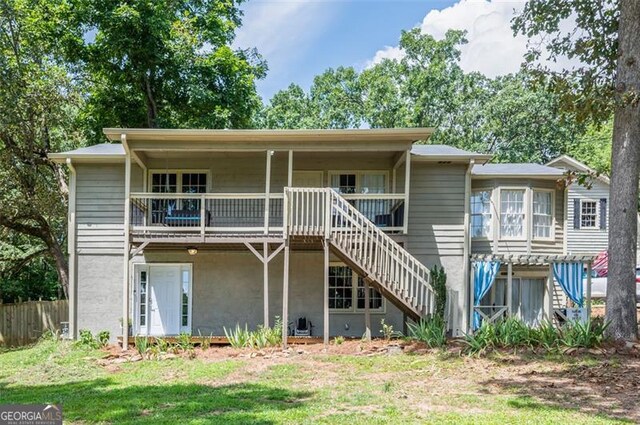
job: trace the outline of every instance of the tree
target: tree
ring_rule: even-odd
[[[609,264],[606,318],[609,322],[608,334],[617,339],[637,340],[637,326],[634,275],[637,245],[637,207],[640,176],[640,3],[636,0],[538,0],[528,2],[521,15],[514,20],[514,30],[533,38],[542,35],[549,35],[546,45],[531,45],[528,57],[529,67],[541,75],[549,76],[550,88],[560,95],[565,110],[580,120],[600,123],[614,114],[611,171],[611,189],[609,243]],[[543,56],[543,46],[553,60],[565,56],[578,60],[580,64],[573,69],[555,73],[537,61]],[[568,20],[575,20],[575,30],[567,34],[560,28]]]
[[[73,147],[78,141],[76,118],[82,99],[65,63],[59,60],[61,47],[76,46],[81,39],[81,31],[68,31],[72,10],[68,3],[43,0],[0,0],[0,111],[0,230],[3,234],[2,269],[6,270],[8,263],[24,265],[45,255],[53,259],[61,287],[66,295],[68,282],[67,259],[64,251],[65,243],[64,237],[67,188],[64,169],[47,158],[49,152]]]
[[[81,49],[67,52],[69,59],[80,63],[87,79],[88,104],[84,114],[94,140],[101,139],[101,128],[106,127],[246,128],[251,126],[254,113],[261,105],[255,89],[255,81],[266,74],[266,65],[255,50],[232,50],[229,46],[241,21],[240,1],[188,0],[134,0],[125,2],[107,1],[73,0],[79,17],[93,39],[88,38]]]

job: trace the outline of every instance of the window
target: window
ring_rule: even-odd
[[[140,272],[139,303],[139,325],[142,327],[146,326],[147,310],[147,272],[143,270]]]
[[[580,229],[596,229],[598,226],[598,205],[597,201],[587,200],[581,200],[580,211]]]
[[[199,171],[195,172],[169,170],[162,172],[151,172],[151,193],[185,193],[194,194],[207,192],[207,173]],[[165,218],[175,210],[200,211],[200,199],[151,199],[151,221],[153,224],[160,223],[164,223]]]
[[[339,310],[350,310],[352,307],[352,289],[353,285],[352,278],[353,273],[347,266],[329,266],[329,308]]]
[[[471,198],[471,237],[488,237],[491,232],[491,221],[492,217],[491,212],[491,191],[473,191]]]
[[[355,310],[359,311],[365,309],[365,289],[364,280],[348,267],[343,265],[333,265],[329,267],[329,308],[335,310],[351,312]],[[374,288],[369,287],[369,308],[373,310],[382,310],[384,306],[382,294]]]
[[[182,269],[181,296],[181,327],[189,327],[189,295],[190,275],[189,270]]]
[[[513,239],[525,237],[525,213],[524,204],[525,190],[501,190],[500,195],[501,212],[500,215],[500,230],[501,238]]]
[[[378,171],[362,171],[364,172],[349,173],[330,172],[330,186],[342,194],[354,194],[358,193],[365,194],[377,194],[386,193],[387,189],[387,173]]]
[[[373,310],[378,310],[383,308],[383,298],[380,292],[373,287],[369,286],[369,308]],[[365,288],[364,279],[358,276],[357,281],[358,288],[357,291],[357,309],[361,310],[365,309]]]
[[[552,191],[533,191],[533,238],[552,238]]]

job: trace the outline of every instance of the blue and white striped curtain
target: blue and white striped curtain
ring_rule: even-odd
[[[494,282],[498,271],[500,267],[500,261],[478,261],[473,262],[474,274],[474,307],[479,306],[482,299],[487,294]],[[481,326],[482,318],[479,312],[474,309],[473,320],[473,330],[477,330]]]
[[[554,276],[567,296],[577,305],[582,308],[584,300],[583,289],[583,264],[579,262],[565,262],[563,263],[553,263],[553,272]]]

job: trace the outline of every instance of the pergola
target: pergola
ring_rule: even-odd
[[[548,272],[546,282],[547,296],[544,311],[546,320],[553,322],[556,314],[567,321],[567,315],[560,309],[555,309],[553,304],[554,280],[553,263],[577,263],[584,264],[587,270],[586,283],[585,306],[589,318],[591,307],[591,277],[592,265],[595,255],[560,255],[538,254],[472,254],[470,258],[471,262],[480,262],[499,261],[501,265],[507,265],[507,305],[488,315],[481,311],[484,306],[476,306],[471,299],[470,318],[477,311],[483,319],[492,322],[507,312],[510,316],[512,309],[513,266],[548,266]],[[475,293],[475,286],[474,273],[470,273],[470,282],[471,294]]]

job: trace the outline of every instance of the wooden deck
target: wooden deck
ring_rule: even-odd
[[[197,346],[201,345],[204,341],[208,340],[211,345],[230,345],[226,336],[191,336],[190,339],[193,344]],[[323,343],[323,338],[315,336],[307,337],[296,337],[290,336],[287,338],[288,344],[298,345],[319,344]],[[176,336],[168,336],[161,338],[172,343],[177,343],[178,337]],[[129,345],[134,346],[136,337],[129,337],[128,340]],[[122,345],[122,336],[117,336],[118,344]],[[149,336],[149,342],[154,343],[156,338],[152,336]]]

